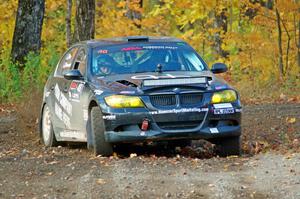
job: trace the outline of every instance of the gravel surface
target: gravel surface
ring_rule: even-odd
[[[91,152],[86,149],[84,145],[67,145],[54,148],[44,148],[39,142],[39,138],[36,129],[36,118],[32,116],[28,119],[20,111],[2,110],[0,114],[0,198],[285,198],[289,199],[300,198],[300,155],[299,151],[300,127],[300,104],[290,104],[286,105],[267,105],[245,106],[243,118],[243,144],[244,154],[238,158],[234,156],[223,158],[214,156],[206,142],[194,142],[198,148],[202,147],[202,153],[195,157],[180,151],[169,150],[161,146],[123,146],[117,149],[113,157],[94,157]],[[205,155],[203,151],[207,150],[211,155]]]

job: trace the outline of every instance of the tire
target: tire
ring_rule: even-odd
[[[221,138],[210,140],[213,144],[216,144],[217,148],[216,152],[218,156],[224,157],[234,155],[238,155],[238,157],[241,153],[240,142],[240,136],[237,136],[233,137]]]
[[[101,111],[99,107],[97,106],[95,107],[93,107],[91,111],[91,134],[93,138],[93,143],[94,153],[96,156],[99,155],[108,156],[112,155],[113,151],[112,145],[109,143],[105,141],[105,137],[104,134],[105,128],[103,119]]]
[[[45,104],[43,109],[41,121],[41,139],[45,146],[48,147],[54,147],[58,145],[58,141],[57,141],[54,133],[53,126],[51,119],[51,115],[49,107],[47,104]]]

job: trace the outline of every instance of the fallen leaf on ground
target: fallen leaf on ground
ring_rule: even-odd
[[[290,117],[292,118],[287,117],[286,120],[287,123],[292,124],[296,122],[296,118],[294,117]]]
[[[100,178],[96,180],[96,183],[100,185],[102,185],[106,183],[107,182],[103,179]]]
[[[130,155],[130,159],[131,158],[137,157],[137,154],[135,153],[131,153]]]

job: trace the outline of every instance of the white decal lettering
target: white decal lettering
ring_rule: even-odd
[[[135,94],[135,91],[121,91],[120,94]]]
[[[173,49],[178,49],[178,47],[176,46],[143,46],[143,49],[170,49],[175,50]]]
[[[207,112],[208,110],[208,108],[185,108],[181,109],[176,109],[164,110],[150,111],[149,113],[153,115],[161,114],[176,113],[174,114],[181,113],[197,112]]]
[[[96,95],[100,95],[104,92],[103,91],[98,89],[94,91]]]
[[[70,115],[72,115],[72,106],[71,104],[65,96],[66,95],[62,94],[60,90],[58,85],[56,83],[55,90],[55,94],[56,98],[64,110]]]
[[[104,118],[102,119],[109,120],[115,120],[116,119],[116,115],[106,115],[102,117]]]
[[[230,103],[222,103],[218,104],[214,104],[214,106],[213,104],[214,108],[232,108],[232,104]]]
[[[72,115],[72,106],[71,104],[63,94],[61,94],[61,96],[60,103],[64,110],[70,115]]]
[[[213,133],[219,133],[218,129],[216,128],[210,128],[210,132]]]
[[[70,128],[70,119],[66,113],[64,112],[63,111],[61,107],[56,103],[55,104],[55,113],[58,118],[66,125],[66,127]]]
[[[170,74],[166,74],[161,76],[149,75],[140,75],[132,76],[131,79],[139,79],[143,80],[150,79],[156,79],[171,78],[188,78],[192,76],[180,75],[175,75],[177,76]]]
[[[86,121],[88,120],[88,110],[84,109],[83,110],[83,120]]]
[[[60,93],[61,95],[59,87],[56,83],[55,90],[55,95],[57,100],[59,101],[60,99]]]
[[[84,84],[82,83],[78,85],[77,90],[80,94],[81,93],[84,87]]]

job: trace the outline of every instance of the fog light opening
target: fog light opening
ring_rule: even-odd
[[[143,131],[147,131],[149,128],[149,123],[150,123],[148,119],[144,119],[141,126],[141,130]]]

